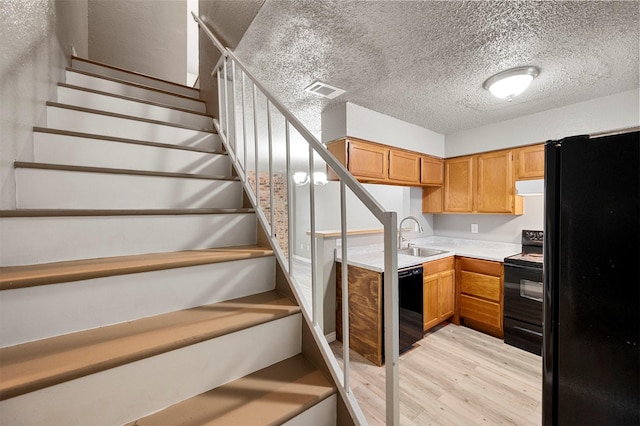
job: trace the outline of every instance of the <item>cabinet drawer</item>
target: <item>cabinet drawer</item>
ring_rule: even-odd
[[[460,292],[499,302],[501,293],[501,282],[500,278],[466,271],[460,271]]]
[[[499,303],[492,302],[465,295],[460,295],[460,316],[466,318],[480,322],[496,328],[501,328],[501,315]]]
[[[488,275],[492,275],[500,277],[502,274],[502,270],[503,264],[500,262],[489,261],[465,257],[460,257],[459,260],[460,270],[464,270]]]
[[[445,258],[429,262],[423,263],[423,274],[426,278],[426,276],[449,270],[454,270],[454,256],[450,256]]]

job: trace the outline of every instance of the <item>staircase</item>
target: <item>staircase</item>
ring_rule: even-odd
[[[10,425],[250,425],[273,424],[336,425],[338,397],[323,365],[303,349],[304,317],[287,288],[276,278],[278,266],[272,250],[264,241],[253,210],[247,207],[241,183],[236,177],[197,90],[76,57],[57,89],[57,101],[46,104],[47,128],[34,128],[34,162],[15,162],[17,209],[0,212],[0,423]]]

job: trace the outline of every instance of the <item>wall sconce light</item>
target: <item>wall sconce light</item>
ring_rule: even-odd
[[[307,173],[305,172],[295,172],[293,175],[293,179],[295,184],[299,186],[306,185],[309,181],[309,177]]]
[[[483,83],[483,87],[491,92],[494,96],[511,102],[515,96],[521,94],[538,75],[540,71],[536,66],[523,66],[506,70],[492,76]]]
[[[296,185],[301,186],[305,185],[310,182],[310,176],[305,172],[295,172],[293,175],[293,180]],[[317,185],[325,185],[328,181],[326,173],[322,172],[314,172],[313,176],[314,184]]]

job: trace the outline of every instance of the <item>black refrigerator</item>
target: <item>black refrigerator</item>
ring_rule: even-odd
[[[606,425],[640,424],[640,308],[640,254],[639,249],[640,227],[640,170],[639,163],[640,133],[636,132],[600,137],[578,136],[547,142],[545,149],[544,300],[543,387],[543,424]]]

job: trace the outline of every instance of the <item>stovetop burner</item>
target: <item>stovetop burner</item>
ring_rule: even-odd
[[[518,264],[525,266],[542,267],[543,261],[543,241],[544,235],[543,231],[522,230],[522,253],[505,258],[505,263]]]

